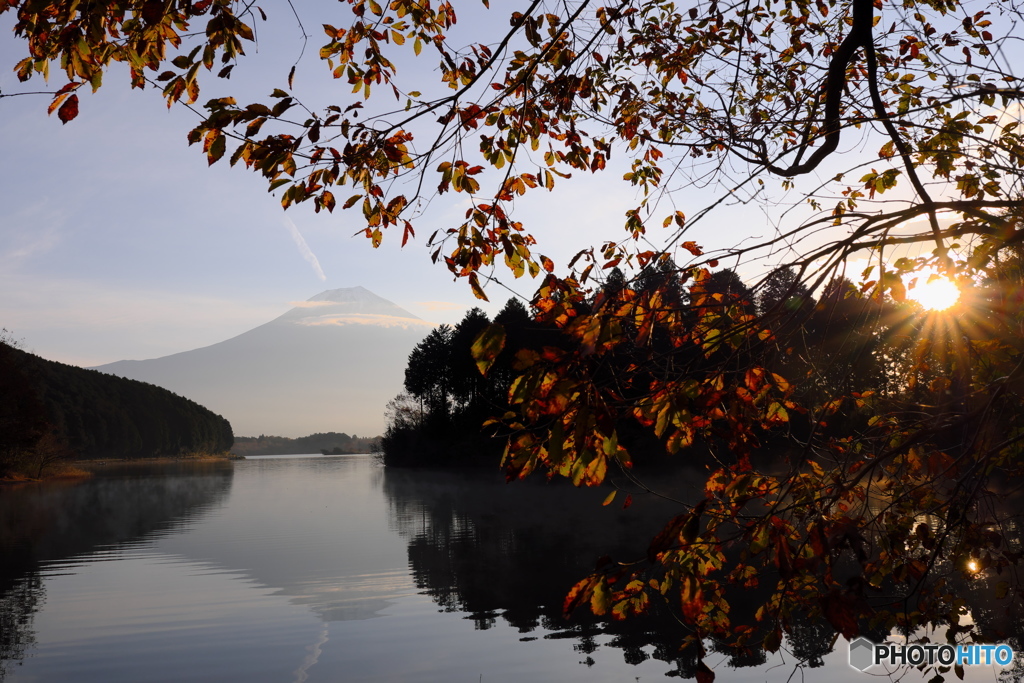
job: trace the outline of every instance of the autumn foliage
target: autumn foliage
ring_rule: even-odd
[[[310,202],[316,211],[351,210],[374,247],[392,230],[408,242],[430,199],[453,192],[468,199],[464,219],[428,236],[431,255],[485,299],[485,278],[539,278],[533,305],[538,322],[558,329],[568,343],[520,351],[503,425],[514,430],[504,461],[511,478],[539,471],[595,486],[633,462],[622,428],[642,429],[676,458],[698,450],[714,459],[702,491],[653,543],[640,564],[606,563],[571,591],[565,611],[583,606],[619,619],[665,601],[692,627],[694,645],[709,633],[775,651],[798,615],[822,617],[847,638],[865,630],[945,625],[951,638],[970,632],[955,586],[971,574],[965,562],[998,574],[1020,559],[1016,540],[994,498],[1009,496],[1019,471],[1019,257],[1023,148],[1019,122],[1020,79],[1011,69],[1018,6],[997,0],[796,0],[789,2],[521,2],[489,9],[486,36],[465,46],[451,40],[460,13],[481,3],[344,0],[322,32],[320,58],[346,94],[320,111],[306,105],[289,72],[262,103],[212,98],[189,137],[213,164],[223,159],[261,174],[285,207]],[[205,72],[228,77],[264,11],[233,0],[130,0],[124,3],[6,0],[29,55],[14,67],[23,81],[60,64],[63,82],[49,107],[66,123],[84,106],[75,93],[87,83],[95,90],[111,62],[127,62],[133,87],[158,86],[168,103],[197,103]],[[529,194],[556,191],[570,178],[611,169],[635,190],[636,204],[625,208],[622,239],[582,247],[569,263],[556,263],[513,210]],[[727,202],[757,202],[773,219],[769,237],[736,245],[699,245],[687,233]],[[907,290],[928,268],[969,292],[957,318],[937,318],[906,307]],[[762,271],[784,265],[747,292],[720,274],[723,258]],[[761,609],[740,618],[729,611],[729,590],[764,590]],[[478,341],[477,362],[484,372],[504,348],[501,328],[492,327]],[[705,206],[676,207],[672,188],[697,183],[717,196]],[[398,65],[428,58],[438,65],[436,82],[404,82]],[[874,267],[842,280],[845,263],[869,255]],[[846,329],[846,337],[820,333],[827,326]],[[630,275],[609,287],[615,267]],[[1000,598],[1019,587],[999,584]]]

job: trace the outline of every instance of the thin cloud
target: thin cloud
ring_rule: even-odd
[[[337,302],[329,301],[293,301],[288,303],[290,306],[298,308],[312,308],[328,306],[334,306],[338,305]]]
[[[15,263],[49,251],[59,244],[62,238],[60,230],[65,224],[65,217],[61,211],[55,210],[43,203],[36,203],[17,212],[11,221],[12,230],[0,233],[0,261]]]
[[[360,314],[333,315],[327,315],[314,318],[307,318],[300,320],[298,324],[308,326],[336,326],[353,324],[389,327],[400,327],[408,329],[415,327],[425,327],[432,328],[437,326],[433,323],[418,319],[380,314]]]
[[[23,241],[17,246],[8,251],[4,255],[5,260],[24,260],[36,254],[48,251],[58,244],[59,239],[55,232],[48,230],[42,234]]]
[[[452,302],[440,301],[424,301],[422,302],[414,302],[416,306],[418,306],[430,311],[442,311],[461,310],[465,308],[464,305]]]
[[[0,268],[0,291],[5,292],[0,304],[1,326],[14,330],[17,337],[25,337],[27,346],[43,357],[85,367],[126,359],[154,358],[216,343],[244,332],[282,314],[285,308],[280,304],[253,304],[242,300],[153,289],[128,288],[80,279],[50,277]]]
[[[326,281],[326,277],[322,269],[316,256],[311,250],[296,226],[288,216],[283,216],[284,223],[303,258],[311,265],[318,278],[322,281]]]

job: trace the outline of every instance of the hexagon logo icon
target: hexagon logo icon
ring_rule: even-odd
[[[873,665],[873,654],[874,644],[861,636],[849,644],[849,665],[860,671],[864,671],[868,668]]]

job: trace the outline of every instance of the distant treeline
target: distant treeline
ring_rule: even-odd
[[[261,435],[257,437],[236,437],[231,453],[242,456],[261,455],[313,454],[320,453],[327,455],[354,454],[362,454],[374,452],[378,448],[380,437],[360,437],[343,433],[330,432],[319,433],[297,438]]]
[[[43,359],[0,341],[0,477],[16,472],[40,477],[46,465],[61,459],[126,459],[225,453],[233,443],[232,427],[227,420],[194,402],[157,386]]]

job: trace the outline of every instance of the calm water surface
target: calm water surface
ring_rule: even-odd
[[[566,623],[558,616],[562,597],[602,553],[638,557],[671,508],[641,499],[627,512],[599,506],[603,493],[529,482],[507,486],[491,473],[385,472],[369,456],[253,458],[236,462],[110,468],[85,482],[30,485],[0,492],[0,680],[13,682],[229,681],[291,683],[310,681],[467,681],[653,681],[669,676],[693,677],[693,663],[674,650],[680,634],[671,620],[624,624]],[[709,656],[721,682],[786,680],[869,681],[847,666],[845,643],[828,653],[830,634],[811,632],[789,647],[812,655],[824,667],[794,669],[794,657],[739,660],[724,653]],[[994,680],[993,671],[968,671],[968,680]],[[907,680],[924,680],[914,671]]]

